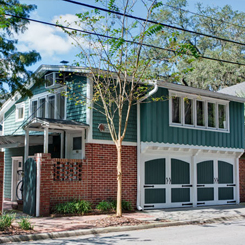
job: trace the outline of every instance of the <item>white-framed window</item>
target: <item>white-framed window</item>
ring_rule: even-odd
[[[184,127],[188,128],[201,129],[215,131],[229,132],[229,101],[227,101],[216,99],[212,99],[207,97],[203,97],[192,95],[187,95],[183,93],[178,92],[170,91],[169,112],[169,122],[170,126]]]
[[[18,103],[20,104],[16,104],[16,121],[22,121],[24,120],[25,112],[25,103]]]
[[[66,97],[62,94],[65,92],[65,88],[61,88],[63,89],[56,89],[54,93],[48,93],[40,94],[32,98],[30,102],[30,114],[33,118],[36,117],[44,118],[61,119],[65,119],[66,117]]]
[[[45,77],[46,82],[45,83],[45,87],[47,88],[51,88],[63,86],[65,85],[64,76],[64,74],[60,72],[52,72],[45,75]]]

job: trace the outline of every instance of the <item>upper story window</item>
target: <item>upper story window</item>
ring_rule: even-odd
[[[230,131],[229,130],[229,119],[228,115],[229,111],[229,102],[221,100],[191,95],[187,95],[177,92],[170,92],[170,103],[169,101],[170,109],[170,126],[178,126],[191,128],[211,130],[226,132]]]
[[[42,94],[35,98],[35,97],[31,100],[30,105],[30,112],[33,118],[34,117],[46,118],[59,119],[65,119],[66,115],[66,99],[62,94],[64,91],[64,89],[60,89],[55,91],[57,92],[53,94]]]
[[[65,80],[64,80],[65,78],[63,73],[59,72],[52,72],[45,75],[46,84],[45,82],[45,85],[46,88],[56,88],[64,85],[65,84]]]
[[[23,103],[19,103],[21,104],[16,104],[16,121],[22,121],[24,120],[25,108],[25,104]]]

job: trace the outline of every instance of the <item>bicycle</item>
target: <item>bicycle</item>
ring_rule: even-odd
[[[22,201],[23,199],[23,180],[22,178],[18,183],[16,189],[16,194],[17,200],[18,200]],[[23,179],[23,177],[24,172],[23,170],[19,170],[18,169],[17,174],[22,176]]]

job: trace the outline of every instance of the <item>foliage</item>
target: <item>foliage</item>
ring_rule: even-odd
[[[26,230],[32,230],[34,227],[31,223],[29,219],[30,218],[22,217],[20,221],[18,223],[21,229]]]
[[[19,91],[21,95],[26,95],[31,96],[32,92],[26,88],[26,82],[30,82],[33,77],[38,84],[41,80],[34,76],[31,72],[27,70],[27,67],[37,62],[41,58],[39,54],[35,51],[23,52],[19,52],[16,46],[18,42],[14,37],[14,34],[23,33],[27,28],[28,21],[15,17],[7,16],[6,14],[27,18],[29,17],[29,13],[35,9],[35,5],[20,4],[18,0],[0,0],[0,66],[0,99],[6,98],[7,94],[9,96],[14,94],[17,91]]]
[[[105,200],[101,201],[96,207],[96,209],[97,209],[101,211],[108,211],[112,209],[112,203],[107,201],[103,201]]]
[[[125,211],[131,211],[133,210],[131,202],[129,201],[122,200],[122,209]],[[112,209],[115,210],[116,210],[117,202],[117,200],[113,200],[111,203]]]
[[[198,58],[198,57],[203,56],[237,62],[245,64],[244,56],[245,46],[226,42],[204,36],[191,34],[187,32],[182,32],[176,33],[172,28],[164,28],[164,30],[158,34],[151,44],[163,47],[175,42],[185,45],[191,44],[192,48],[195,53],[194,57],[187,55],[181,55],[169,58],[168,51],[153,50],[155,57],[160,60],[165,59],[164,65],[159,65],[154,67],[153,72],[158,73],[165,77],[168,81],[181,83],[185,85],[206,89],[217,90],[223,87],[230,86],[244,81],[245,75],[245,66],[242,66]],[[182,28],[240,42],[245,44],[245,34],[244,30],[245,20],[245,13],[232,10],[231,6],[227,5],[223,7],[207,6],[201,3],[196,4],[195,14],[188,12],[188,4],[188,0],[168,0],[165,5],[152,16],[161,23],[165,23]],[[168,37],[173,35],[170,43]],[[187,11],[180,10],[183,9]]]
[[[87,201],[83,200],[73,200],[73,201],[62,203],[57,204],[54,208],[54,212],[60,214],[82,214],[82,215],[91,211],[91,203]]]
[[[2,214],[0,217],[0,230],[3,230],[1,231],[5,230],[11,226],[13,221],[14,221],[15,217],[15,215],[13,214]]]

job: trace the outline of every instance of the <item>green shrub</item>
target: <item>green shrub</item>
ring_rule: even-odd
[[[35,227],[32,225],[31,226],[30,220],[28,218],[22,217],[20,221],[18,223],[21,229],[26,230],[31,230]]]
[[[123,200],[122,201],[122,210],[127,211],[131,211],[132,209],[132,207],[131,202]],[[116,210],[117,205],[117,201],[115,200],[114,199],[111,203],[111,206],[113,210]]]
[[[13,221],[14,221],[15,217],[15,215],[13,214],[2,214],[0,217],[0,230],[3,230],[1,231],[5,230],[11,226]]]
[[[57,204],[54,209],[55,214],[56,213],[63,214],[81,214],[88,213],[91,209],[91,203],[87,201],[83,200],[74,200],[69,202]]]
[[[100,202],[96,207],[96,209],[100,210],[101,211],[108,211],[112,209],[112,203],[110,202],[104,201],[104,200]]]

